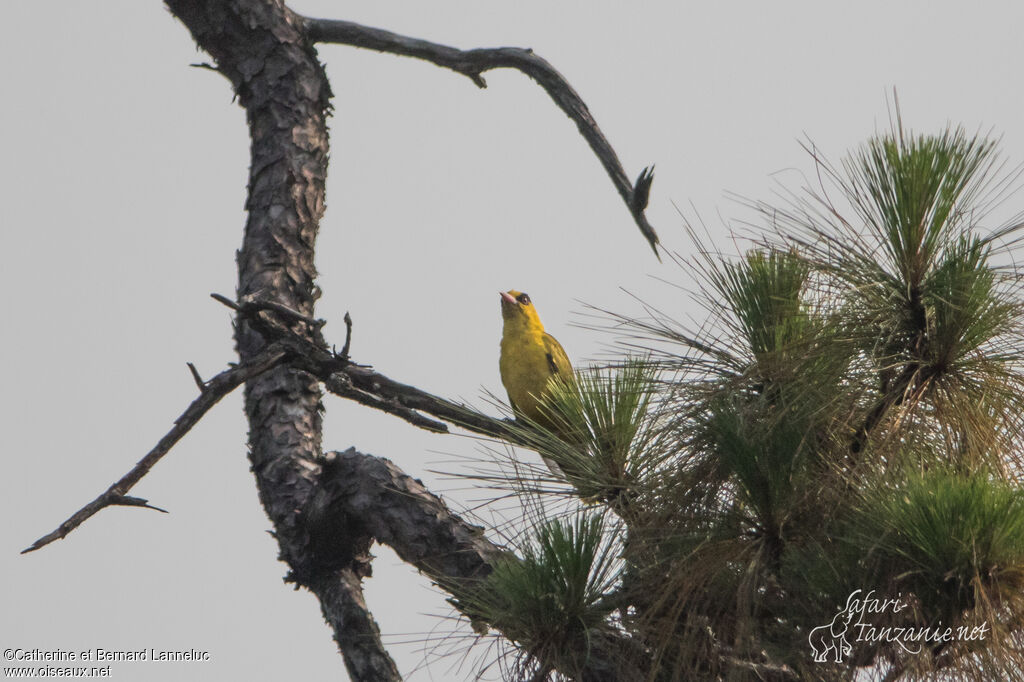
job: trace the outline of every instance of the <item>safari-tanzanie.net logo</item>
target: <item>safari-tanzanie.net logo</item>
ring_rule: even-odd
[[[859,588],[849,595],[846,606],[837,612],[831,623],[811,629],[808,638],[814,661],[842,663],[845,657],[851,655],[853,648],[858,642],[869,643],[895,643],[912,655],[919,653],[925,645],[946,643],[953,641],[976,641],[985,639],[989,627],[987,621],[978,626],[945,626],[941,624],[926,627],[891,625],[892,618],[910,605],[902,599],[902,594],[894,598],[876,598],[874,589],[863,595]]]

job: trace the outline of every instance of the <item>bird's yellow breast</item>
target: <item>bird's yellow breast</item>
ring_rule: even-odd
[[[540,417],[538,410],[538,400],[547,391],[549,383],[554,376],[544,341],[545,333],[543,331],[534,333],[504,334],[501,341],[500,370],[501,378],[514,408],[526,417],[536,420]]]

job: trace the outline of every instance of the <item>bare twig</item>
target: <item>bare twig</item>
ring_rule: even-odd
[[[129,496],[124,496],[110,503],[113,506],[136,506],[150,509],[164,513],[169,513],[168,511],[162,508],[149,504],[148,500],[141,498]]]
[[[278,344],[268,347],[251,362],[223,371],[206,383],[200,394],[176,420],[170,431],[126,474],[95,499],[71,516],[52,532],[40,538],[22,552],[22,554],[34,551],[56,540],[63,538],[103,508],[110,506],[139,506],[166,511],[150,505],[146,500],[127,496],[127,492],[144,477],[161,458],[221,399],[244,382],[282,363],[288,355],[287,350]]]
[[[319,378],[327,390],[334,394],[398,417],[419,428],[438,433],[448,433],[448,428],[444,423],[427,418],[415,410],[402,405],[400,401],[391,396],[383,396],[374,392],[360,389],[354,386],[350,376],[344,370],[335,372],[329,369],[324,371],[310,372]]]
[[[443,423],[425,417],[422,412],[475,433],[491,437],[498,437],[514,442],[522,440],[505,422],[480,413],[467,406],[444,399],[412,386],[394,380],[368,367],[351,363],[340,366],[336,357],[304,340],[295,338],[296,354],[295,364],[319,379],[329,392],[396,416],[420,428],[439,433],[448,433],[448,427]]]
[[[418,427],[437,433],[445,433],[449,431],[445,424],[425,417],[422,412],[481,435],[502,438],[511,442],[527,445],[504,421],[487,416],[468,407],[436,396],[410,385],[401,383],[379,373],[370,367],[351,362],[348,356],[352,335],[352,322],[350,314],[345,314],[346,340],[341,355],[328,351],[326,342],[319,338],[314,341],[295,333],[284,325],[256,314],[262,310],[276,310],[260,302],[238,303],[218,294],[210,294],[213,298],[236,311],[254,327],[268,341],[275,341],[286,345],[292,352],[291,365],[318,378],[327,390],[337,395],[396,416]]]
[[[346,326],[346,337],[340,356],[341,358],[348,359],[350,354],[351,343],[353,323],[350,314],[346,311],[343,319]]]
[[[494,437],[511,438],[515,437],[504,422],[484,415],[466,406],[436,396],[410,385],[400,383],[377,372],[371,368],[351,364],[342,371],[350,378],[354,386],[375,394],[404,407],[424,412],[438,418],[479,434]]]
[[[231,299],[219,294],[215,293],[211,293],[210,297],[235,311],[240,311],[240,305]]]
[[[285,318],[304,323],[318,329],[324,325],[325,321],[313,318],[282,304],[271,301],[261,300],[246,301],[241,303],[236,302],[220,294],[210,293],[211,298],[239,312],[249,316],[256,312],[265,311],[276,312]]]
[[[206,390],[206,385],[198,371],[193,363],[189,362],[185,364],[187,364],[193,379],[195,383],[201,392]]]
[[[645,215],[653,174],[653,166],[643,169],[635,184],[631,184],[614,150],[601,131],[584,102],[563,76],[548,62],[528,49],[511,47],[464,50],[346,21],[309,18],[303,18],[306,32],[312,42],[342,44],[425,60],[468,77],[480,88],[488,87],[482,73],[499,68],[512,68],[520,71],[534,80],[545,90],[560,109],[569,116],[602,164],[629,210],[636,224],[660,261],[658,236]]]

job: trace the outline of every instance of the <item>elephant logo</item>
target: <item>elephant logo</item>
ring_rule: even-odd
[[[857,590],[850,594],[846,606],[837,613],[830,624],[816,627],[810,631],[808,638],[815,662],[827,662],[829,653],[833,653],[833,663],[843,663],[843,657],[852,653],[852,648],[846,636],[851,622],[858,611],[853,604],[855,596],[862,591]]]

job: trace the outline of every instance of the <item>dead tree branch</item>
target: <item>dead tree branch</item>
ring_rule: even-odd
[[[346,21],[309,18],[304,18],[306,33],[313,42],[341,44],[421,59],[468,77],[480,88],[488,87],[482,74],[493,69],[508,68],[519,70],[539,84],[557,105],[575,124],[605,169],[626,205],[640,231],[660,261],[658,235],[645,216],[653,175],[653,166],[643,169],[634,184],[630,182],[615,151],[598,126],[585,103],[568,82],[551,64],[528,48],[505,47],[464,50]]]
[[[320,380],[329,392],[395,416],[426,430],[439,433],[448,433],[446,421],[479,435],[500,438],[518,444],[529,446],[506,422],[485,415],[467,406],[444,399],[410,385],[396,381],[374,370],[371,366],[353,363],[348,356],[352,338],[353,323],[349,313],[345,314],[346,338],[342,352],[338,354],[328,350],[328,345],[318,331],[314,340],[297,333],[286,323],[290,320],[303,322],[312,329],[320,330],[326,322],[302,316],[279,305],[268,305],[261,301],[236,302],[220,294],[210,294],[213,298],[237,312],[240,320],[253,328],[266,340],[285,344],[291,351],[291,365],[308,373]],[[442,421],[428,419],[420,412],[428,414]]]
[[[64,538],[71,532],[102,509],[109,506],[139,506],[164,511],[147,503],[144,499],[125,496],[127,492],[142,479],[205,414],[224,397],[246,381],[282,364],[288,352],[280,346],[269,346],[247,363],[224,371],[203,384],[199,395],[176,420],[171,430],[126,474],[95,499],[59,525],[57,529],[35,541],[31,546],[23,550],[22,554],[34,551],[56,540]]]
[[[367,366],[349,363],[339,366],[337,356],[324,349],[293,339],[302,350],[296,356],[296,364],[320,380],[329,392],[396,416],[420,428],[439,433],[448,433],[447,422],[479,435],[503,439],[515,444],[530,446],[515,430],[511,429],[506,421],[487,416],[469,407],[437,396],[410,385],[396,381]],[[442,421],[429,419],[420,413],[425,413]]]
[[[400,680],[362,595],[361,579],[371,571],[370,544],[379,540],[442,585],[483,578],[504,550],[491,544],[480,531],[447,511],[440,499],[385,460],[349,451],[329,458],[322,455],[321,387],[434,431],[447,431],[444,421],[481,434],[516,440],[505,423],[396,381],[349,360],[352,321],[346,316],[347,335],[341,354],[329,351],[313,313],[316,297],[315,242],[323,211],[329,146],[327,127],[331,90],[313,43],[340,42],[425,59],[462,73],[484,88],[483,72],[497,68],[515,68],[537,81],[575,124],[605,168],[652,249],[658,254],[658,237],[644,216],[653,174],[646,168],[631,185],[616,155],[579,96],[549,63],[527,50],[513,48],[461,51],[348,23],[303,19],[279,0],[163,0],[169,9],[188,29],[198,46],[213,57],[213,69],[228,79],[245,113],[251,140],[246,225],[238,260],[237,302],[217,297],[238,312],[234,334],[241,363],[205,382],[193,366],[189,369],[200,393],[163,439],[126,475],[25,552],[32,551],[64,537],[105,506],[153,506],[126,493],[224,396],[244,382],[250,460],[262,502],[292,581],[308,588],[318,598],[353,680]],[[615,652],[622,642],[594,643],[587,680],[615,680]]]

